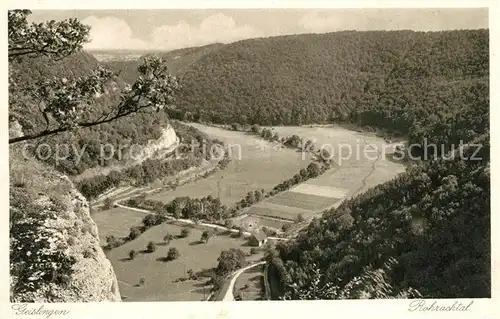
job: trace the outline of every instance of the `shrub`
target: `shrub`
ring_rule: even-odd
[[[131,228],[130,231],[128,238],[129,240],[133,240],[140,236],[142,233],[142,232],[140,228],[136,226],[135,226]]]
[[[156,250],[156,246],[154,242],[150,241],[147,246],[146,251],[150,253],[155,251]]]
[[[163,241],[168,244],[170,243],[173,238],[173,236],[172,235],[167,233],[163,238]]]
[[[233,228],[234,224],[234,222],[230,219],[226,219],[224,222],[225,227],[229,228],[229,229]]]
[[[181,256],[177,248],[173,247],[169,249],[167,256],[167,260],[174,260]]]
[[[251,131],[254,133],[259,134],[261,129],[259,125],[257,124],[253,124],[251,127]]]
[[[131,250],[129,253],[129,259],[132,260],[136,257],[137,253],[135,250]]]
[[[123,241],[119,239],[112,235],[110,235],[106,237],[106,246],[104,246],[108,249],[111,249],[120,246],[123,242]]]
[[[201,241],[205,241],[203,242],[208,243],[209,239],[212,237],[213,233],[210,231],[206,230],[202,233],[201,237]]]
[[[297,223],[303,222],[305,219],[302,213],[301,213],[297,215],[296,220]]]
[[[146,281],[144,277],[141,277],[139,280],[139,286],[140,286],[144,285]]]
[[[113,206],[113,202],[111,198],[106,198],[104,201],[104,206],[103,204],[104,210],[108,210],[112,208]]]
[[[187,271],[188,277],[191,280],[198,280],[198,276],[197,275],[194,271],[193,269],[190,269]]]
[[[188,237],[190,234],[191,230],[187,228],[183,228],[181,231],[181,237],[184,238]]]

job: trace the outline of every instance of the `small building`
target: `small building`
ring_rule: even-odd
[[[261,246],[266,244],[268,239],[266,234],[261,230],[259,228],[259,230],[253,233],[252,234],[249,239],[249,244],[252,246],[261,247]]]

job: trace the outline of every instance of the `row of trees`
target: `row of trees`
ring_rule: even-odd
[[[143,233],[150,228],[156,225],[158,225],[166,221],[166,218],[160,214],[150,214],[145,216],[143,220],[143,224],[139,226],[135,226],[131,227],[129,233],[126,237],[118,238],[113,235],[106,236],[106,245],[103,247],[108,250],[118,247],[124,244],[129,241],[133,240],[137,238]],[[191,231],[189,228],[182,228],[180,234],[177,238],[186,238],[190,235]],[[164,244],[168,245],[175,238],[172,234],[168,233],[163,237]],[[149,242],[146,248],[146,252],[153,252],[156,248],[155,242]],[[203,234],[200,241],[204,241],[207,243],[209,238],[213,235],[209,232],[208,234]]]
[[[174,260],[180,257],[180,253],[178,249],[174,247],[170,247],[168,251],[167,255],[165,258],[166,261],[169,261]],[[156,249],[154,243],[150,242],[148,245],[146,252],[151,253],[155,251]],[[134,260],[138,253],[134,250],[130,250],[128,256],[129,256],[129,260]]]
[[[194,220],[202,220],[210,222],[221,222],[236,215],[242,208],[248,207],[266,198],[287,190],[293,186],[320,175],[328,169],[330,165],[323,165],[319,162],[311,162],[307,168],[303,168],[291,178],[277,185],[270,191],[267,194],[263,188],[248,192],[246,196],[238,202],[231,208],[222,205],[219,198],[215,198],[210,195],[202,198],[178,197],[166,204],[161,201],[148,199],[143,195],[128,199],[125,205],[153,211],[157,214],[148,215],[152,224],[158,224],[164,221],[161,216],[171,215],[175,218],[182,218]]]
[[[130,206],[154,211],[157,214],[151,214],[155,216],[164,216],[169,215],[175,218],[182,218],[194,220],[203,220],[211,222],[217,221],[221,221],[229,217],[229,212],[226,206],[222,205],[219,198],[215,198],[210,195],[209,196],[200,198],[180,197],[175,198],[170,202],[165,204],[164,202],[155,200],[145,199],[145,196],[139,196],[127,200],[126,204]]]
[[[156,137],[161,125],[161,110],[170,106],[178,86],[176,79],[170,76],[162,60],[152,57],[144,60],[138,68],[139,76],[133,85],[126,87],[108,70],[102,68],[91,56],[76,54],[89,39],[90,28],[73,18],[61,21],[29,22],[30,10],[9,10],[8,14],[9,108],[9,142],[12,151],[21,149],[25,146],[38,146],[44,143],[52,150],[58,150],[60,145],[77,146],[87,145],[93,141],[114,143],[115,149],[119,143],[109,139],[124,139],[127,130],[118,133],[118,126],[133,122],[117,121],[124,117],[143,112],[158,111],[157,120],[149,115],[136,117],[137,122],[128,126],[132,138],[137,138],[136,143]],[[54,242],[54,238],[62,234],[60,229],[47,231],[47,221],[67,212],[69,208],[57,198],[72,191],[72,185],[60,182],[59,175],[41,166],[31,172],[31,178],[39,182],[28,187],[20,183],[10,185],[10,231],[11,253],[10,257],[11,285],[11,299],[20,302],[31,302],[35,300],[60,301],[62,297],[50,292],[66,289],[71,282],[75,256],[68,253],[67,244],[59,239]],[[66,173],[75,174],[96,165],[100,157],[90,153],[78,164],[74,152],[57,166]],[[16,170],[30,162],[24,153],[20,161],[11,162],[11,170]],[[41,205],[35,204],[42,194],[49,199]],[[79,134],[77,128],[86,129],[83,133],[88,139]],[[54,196],[54,186],[61,187]],[[95,153],[98,148],[90,147],[90,152]],[[47,162],[54,163],[49,155]],[[103,125],[112,123],[110,129]]]
[[[289,189],[293,186],[303,182],[309,179],[314,178],[320,175],[326,171],[330,167],[327,165],[322,165],[318,162],[311,162],[306,168],[301,169],[299,173],[296,174],[291,178],[275,186],[269,193],[270,197],[278,193],[285,191]]]

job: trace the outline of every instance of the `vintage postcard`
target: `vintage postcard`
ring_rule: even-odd
[[[70,2],[12,2],[4,11],[6,32],[4,68],[5,74],[1,165],[3,181],[4,237],[2,244],[2,318],[106,318],[119,316],[153,318],[242,318],[258,316],[302,318],[312,314],[361,316],[495,318],[495,260],[492,179],[490,136],[490,119],[494,118],[494,69],[495,31],[493,2],[453,3],[441,7],[431,2],[371,2],[327,4],[323,2],[188,2],[168,5],[159,1],[68,3]]]

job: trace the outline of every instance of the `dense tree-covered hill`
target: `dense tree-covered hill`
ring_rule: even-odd
[[[349,31],[326,34],[310,34],[246,40],[222,46],[204,55],[182,72],[182,85],[176,110],[170,115],[179,119],[201,120],[219,123],[253,123],[273,125],[287,125],[313,123],[349,122],[362,126],[382,128],[397,135],[402,134],[407,135],[411,143],[423,143],[424,138],[431,140],[448,140],[451,135],[470,137],[484,132],[452,124],[464,120],[462,114],[475,111],[470,107],[475,99],[484,99],[488,94],[489,52],[488,30],[461,30],[437,32],[390,31],[355,32]],[[463,130],[457,135],[455,130]]]
[[[343,122],[383,129],[396,134],[406,135],[410,144],[417,144],[411,154],[425,155],[426,144],[434,143],[439,147],[429,153],[453,158],[425,159],[392,181],[376,187],[350,200],[316,220],[296,239],[268,252],[271,278],[279,279],[275,295],[294,299],[414,297],[490,297],[490,270],[489,61],[489,30],[460,30],[437,32],[390,31],[357,32],[351,31],[322,34],[299,35],[247,40],[225,45],[216,45],[173,51],[165,54],[172,70],[182,77],[182,88],[177,97],[176,110],[169,113],[171,118],[220,123],[297,124]],[[51,142],[73,139],[78,143],[142,141],[158,135],[159,129],[168,119],[164,113],[138,115],[107,125],[50,138]],[[17,83],[28,83],[40,73],[57,76],[80,66],[65,60],[61,62],[47,61],[47,72],[44,66],[11,68],[12,72],[21,70]],[[32,125],[44,125],[44,119],[35,117],[37,104],[27,100],[27,108],[10,113],[28,131]],[[82,163],[70,161],[59,169],[76,174],[84,168],[99,165],[95,154]],[[104,108],[113,101],[113,87],[124,85],[119,79],[112,83],[99,106]],[[134,82],[136,75],[131,63],[125,65],[122,72],[126,82]],[[88,66],[99,66],[90,56],[78,60]],[[466,145],[461,158],[460,143],[481,145],[480,152],[473,154],[478,146]],[[24,96],[15,95],[16,103],[26,103]]]
[[[71,175],[80,173],[86,169],[100,165],[108,165],[119,158],[107,160],[100,157],[101,145],[108,144],[113,145],[116,149],[134,144],[143,145],[149,140],[156,139],[162,135],[162,129],[168,125],[168,115],[164,112],[154,112],[150,111],[136,114],[94,127],[80,129],[38,139],[29,149],[34,151],[34,155],[55,166],[61,171]],[[103,67],[92,55],[85,52],[79,52],[62,59],[58,59],[42,56],[35,58],[28,58],[10,64],[11,85],[9,89],[9,96],[10,102],[9,115],[11,123],[17,121],[21,126],[24,134],[28,134],[45,129],[46,120],[40,111],[38,101],[27,93],[44,85],[43,81],[58,78],[74,79],[83,76],[89,76],[91,72]],[[94,119],[108,112],[120,102],[120,93],[126,84],[120,77],[115,77],[104,85],[104,94],[95,97],[95,102],[86,116]],[[55,153],[58,146],[61,150],[59,155],[72,154],[69,158],[56,162]],[[47,147],[36,153],[36,146],[45,143],[51,146],[50,155]],[[82,153],[81,160],[78,159],[77,153]],[[115,152],[117,158],[119,153]]]
[[[182,78],[176,109],[169,112],[172,118],[219,123],[239,123],[277,125],[293,125],[311,123],[347,122],[367,127],[383,129],[394,135],[406,135],[411,143],[420,144],[413,150],[416,156],[424,153],[424,143],[445,143],[444,151],[448,150],[452,135],[457,139],[467,139],[485,132],[479,124],[474,127],[465,125],[470,112],[484,112],[475,108],[474,101],[484,99],[489,95],[489,30],[458,30],[437,32],[391,31],[372,31],[366,32],[348,31],[325,34],[308,34],[246,40],[224,45],[220,44],[177,50],[163,54],[173,72]],[[123,62],[127,67],[112,66],[117,70],[123,70],[129,82],[136,78],[134,62]]]
[[[488,75],[488,31],[484,30],[429,32],[397,31],[377,31],[363,32],[349,31],[324,34],[298,35],[246,40],[226,45],[204,56],[182,73],[183,87],[179,104],[180,108],[198,115],[209,121],[230,123],[295,124],[350,119],[370,126],[375,122],[390,128],[404,130],[416,116],[415,105],[424,104],[416,109],[428,114],[435,108],[434,101],[427,101],[420,96],[436,86],[469,85],[471,81],[483,78]],[[360,108],[359,102],[368,100],[382,105],[373,105],[371,109]],[[394,123],[397,113],[407,113],[408,119]],[[378,117],[372,117],[376,110]]]
[[[199,60],[204,56],[219,49],[225,45],[217,43],[203,46],[186,48],[165,52],[150,53],[149,55],[154,54],[162,57],[168,66],[170,73],[177,76],[183,74],[188,68]],[[129,60],[129,61],[118,60],[116,61],[109,61],[104,63],[118,73],[122,79],[128,83],[133,83],[136,79],[138,75],[137,68],[138,61]]]

